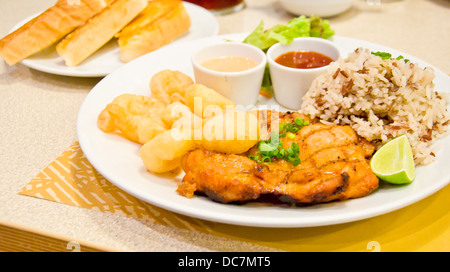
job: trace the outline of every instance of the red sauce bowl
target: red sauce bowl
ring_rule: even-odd
[[[290,45],[284,45],[279,43],[272,46],[267,53],[267,59],[274,91],[275,100],[284,107],[292,110],[296,110],[300,109],[302,102],[302,98],[310,87],[313,81],[320,75],[325,72],[329,65],[340,57],[340,52],[336,45],[331,41],[320,38],[305,37],[301,38],[296,38]],[[301,62],[310,59],[304,63],[298,65],[302,67],[288,67],[291,66],[296,66],[294,58],[300,54],[290,52],[315,52],[313,53],[302,54],[302,59],[297,62]],[[313,67],[305,67],[309,65]]]

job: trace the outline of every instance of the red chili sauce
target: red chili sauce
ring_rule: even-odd
[[[276,62],[280,64],[291,68],[306,69],[317,68],[325,66],[333,62],[333,59],[323,54],[317,52],[311,51],[293,51],[281,55],[275,59],[275,63]]]

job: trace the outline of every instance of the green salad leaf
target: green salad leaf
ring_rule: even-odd
[[[256,46],[265,52],[273,45],[279,42],[283,44],[290,44],[295,38],[302,37],[318,37],[327,39],[333,36],[335,32],[331,28],[328,20],[323,19],[318,16],[307,17],[302,15],[289,21],[287,24],[278,24],[269,29],[265,30],[265,26],[262,20],[254,30],[254,31],[245,38],[243,42],[249,44]],[[261,89],[266,92],[272,94],[273,92],[269,69],[267,64],[265,71]]]
[[[273,90],[272,83],[270,75],[270,72],[268,64],[267,63],[264,72],[264,74],[261,87],[261,90],[267,94],[269,96],[273,94]]]
[[[262,50],[266,51],[273,45],[279,42],[283,44],[288,44],[298,37],[319,37],[327,39],[334,35],[334,31],[330,27],[328,20],[325,20],[320,17],[316,16],[307,17],[302,15],[289,21],[287,24],[278,24],[267,30],[265,30],[263,21],[261,21],[254,31],[244,39],[244,43],[252,44]]]
[[[318,37],[322,38],[327,39],[331,38],[335,33],[333,29],[332,30],[328,20],[325,20],[317,16],[312,16],[309,18],[311,27],[310,32],[310,36],[313,37]]]

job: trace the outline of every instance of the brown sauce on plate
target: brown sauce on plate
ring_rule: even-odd
[[[317,68],[325,66],[330,64],[334,60],[329,57],[323,54],[317,52],[311,51],[292,51],[281,55],[275,59],[275,63],[276,62],[284,66],[292,68],[305,69]]]

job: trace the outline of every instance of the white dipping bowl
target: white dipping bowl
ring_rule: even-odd
[[[289,12],[296,15],[303,15],[307,16],[316,15],[323,17],[328,17],[336,15],[341,13],[349,9],[353,5],[353,0],[280,0],[281,5]]]
[[[267,56],[274,93],[275,100],[281,105],[289,109],[295,110],[299,110],[301,106],[303,97],[310,87],[314,79],[323,73],[328,69],[329,65],[317,68],[301,69],[288,67],[275,62],[276,58],[283,54],[294,51],[312,51],[320,53],[329,57],[334,61],[338,60],[340,55],[339,50],[334,43],[328,40],[320,38],[305,37],[303,38],[296,38],[290,45],[282,45],[280,42],[274,45],[267,51]]]
[[[227,98],[231,100],[237,105],[241,105],[246,106],[251,105],[255,105],[257,102],[263,78],[265,68],[267,61],[266,56],[262,50],[254,46],[247,44],[235,42],[226,42],[215,45],[208,46],[197,51],[192,57],[192,61],[194,72],[195,80],[197,84],[201,84],[216,91]],[[208,60],[222,57],[244,57],[253,60],[257,65],[250,69],[238,72],[221,72],[208,69],[202,66],[202,63]]]

